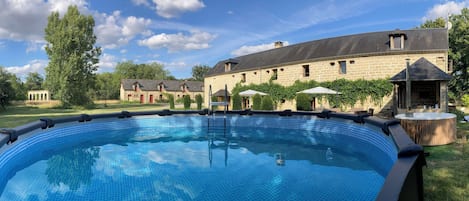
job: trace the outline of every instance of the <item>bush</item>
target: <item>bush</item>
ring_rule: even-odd
[[[185,95],[184,97],[183,95],[183,99],[184,109],[186,110],[190,109],[191,103],[191,99],[189,95]]]
[[[261,105],[261,109],[264,110],[274,110],[272,97],[270,96],[264,96],[262,99]]]
[[[463,105],[465,106],[469,106],[469,94],[466,94],[462,96],[461,100]]]
[[[170,109],[175,109],[175,107],[174,96],[171,94],[166,94],[168,101],[170,105]]]
[[[296,109],[299,110],[307,111],[311,111],[312,108],[311,107],[310,97],[306,94],[300,93],[296,95]]]
[[[252,102],[253,100],[252,109],[255,110],[260,110],[261,108],[261,102],[262,98],[259,94],[255,94],[252,98],[253,99]]]
[[[202,104],[203,100],[202,95],[198,94],[195,96],[195,100],[197,105],[197,110],[201,110],[202,108]]]
[[[241,100],[241,96],[237,93],[235,94],[234,94],[232,98],[233,98],[232,109],[235,110],[241,110],[242,104]]]

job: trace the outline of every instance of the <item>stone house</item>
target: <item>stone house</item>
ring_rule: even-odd
[[[120,96],[120,101],[128,101],[139,102],[143,104],[151,104],[163,101],[167,101],[165,94],[172,94],[176,100],[185,96],[189,96],[193,101],[198,93],[203,96],[204,87],[203,82],[197,81],[188,81],[166,80],[157,80],[135,79],[121,79]]]
[[[448,59],[448,36],[447,29],[416,29],[412,30],[401,30],[374,32],[330,38],[306,42],[287,46],[283,46],[282,42],[276,42],[274,49],[219,61],[207,74],[204,81],[206,104],[209,97],[209,85],[214,93],[224,89],[225,83],[229,93],[238,82],[244,85],[265,83],[271,80],[275,83],[290,87],[296,80],[303,81],[314,80],[318,82],[333,81],[339,79],[355,80],[360,79],[370,80],[375,79],[385,79],[394,78],[390,80],[394,85],[393,95],[383,98],[383,105],[375,105],[369,101],[365,105],[359,105],[355,107],[373,108],[378,112],[385,107],[386,103],[390,103],[396,107],[408,108],[403,102],[405,94],[405,83],[398,74],[405,70],[409,60],[409,65],[419,69],[412,71],[410,75],[418,71],[420,75],[412,77],[412,103],[411,107],[416,108],[421,106],[417,104],[439,104],[444,110],[447,103],[447,84],[450,78],[449,74],[451,71]],[[277,109],[296,109],[296,104],[294,100],[286,100],[279,104]],[[427,97],[425,101],[419,101],[423,96]],[[423,87],[425,91],[418,91]],[[425,72],[420,72],[423,68]]]

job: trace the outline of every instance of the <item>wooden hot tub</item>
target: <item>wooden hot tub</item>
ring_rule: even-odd
[[[418,144],[426,146],[443,145],[455,142],[456,138],[456,115],[449,113],[421,112],[406,114],[399,114],[394,117],[400,120],[402,126],[413,140]]]

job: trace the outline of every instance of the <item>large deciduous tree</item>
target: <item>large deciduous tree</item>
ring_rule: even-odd
[[[91,103],[91,98],[86,93],[94,87],[95,79],[95,73],[98,67],[97,64],[102,50],[98,47],[94,46],[96,42],[96,36],[93,29],[95,24],[93,17],[80,14],[76,6],[70,6],[62,18],[60,16],[58,12],[53,12],[48,18],[48,23],[45,29],[46,51],[49,58],[49,63],[46,69],[46,76],[45,85],[55,97],[62,101],[63,106],[76,105],[86,105]]]
[[[171,75],[169,71],[165,69],[163,65],[155,62],[154,63],[144,64],[135,64],[131,61],[125,61],[127,62],[122,62],[117,64],[115,72],[121,79],[144,79],[163,80],[172,79],[175,77],[171,76]]]
[[[209,66],[205,65],[197,65],[192,68],[192,77],[197,81],[203,81],[206,74],[211,68]]]
[[[452,25],[448,32],[449,40],[449,58],[452,62],[453,66],[453,70],[452,74],[453,78],[449,84],[450,90],[454,95],[455,98],[459,99],[465,94],[469,94],[469,74],[468,70],[469,60],[469,8],[463,8],[460,14],[453,15],[449,17],[449,21]],[[446,20],[442,18],[438,18],[434,20],[429,20],[420,26],[420,28],[442,28],[446,27]]]
[[[39,73],[35,72],[30,72],[26,78],[25,86],[27,90],[38,90],[43,89],[42,87],[44,80],[42,76]]]

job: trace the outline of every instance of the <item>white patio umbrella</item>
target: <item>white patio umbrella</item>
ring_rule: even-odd
[[[248,89],[250,90],[246,90],[239,93],[240,96],[249,97],[249,98],[244,101],[243,100],[245,107],[246,108],[250,108],[249,103],[251,101],[253,95],[258,94],[262,96],[269,95],[266,93],[261,92],[253,90]],[[248,102],[245,102],[246,101]]]
[[[296,93],[313,94],[323,95],[334,94],[341,94],[340,92],[323,87],[319,87],[321,86],[308,89],[307,89]],[[321,106],[322,108],[322,103]]]
[[[252,90],[248,89],[250,90],[246,90],[239,93],[240,96],[250,97],[256,95],[254,94],[258,94],[262,96],[269,95],[266,93],[261,92],[253,90]]]
[[[323,87],[316,87],[308,89],[298,92],[297,91],[297,95],[298,93],[313,94],[340,94],[342,93]]]

